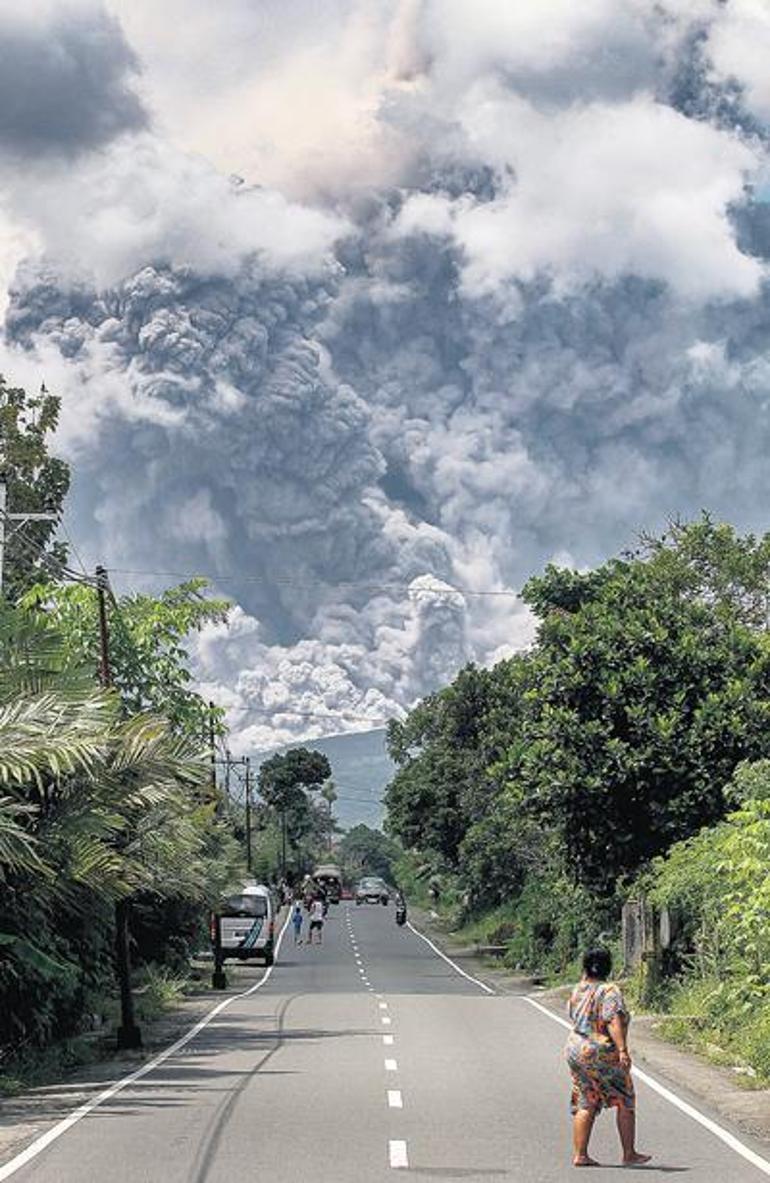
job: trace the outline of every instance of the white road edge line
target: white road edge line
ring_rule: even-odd
[[[681,1098],[638,1067],[634,1066],[634,1075],[671,1104],[706,1129],[736,1153],[749,1162],[765,1175],[770,1176],[770,1162],[745,1145],[734,1135]],[[523,1000],[555,1022],[570,1030],[570,1024],[531,997],[523,996]]]
[[[390,1108],[403,1108],[403,1100],[401,1090],[387,1090],[388,1104]]]
[[[459,974],[467,980],[471,982],[488,994],[495,995],[496,991],[485,983],[473,977],[465,971],[459,966],[441,950],[427,937],[423,934],[409,921],[406,922],[409,929],[432,949],[436,955],[446,962]]]
[[[408,1169],[409,1166],[406,1141],[400,1140],[389,1140],[389,1159],[390,1167],[396,1169]]]
[[[253,994],[268,981],[274,969],[274,965],[267,968],[261,979],[247,990],[224,999],[186,1033],[162,1052],[133,1072],[110,1085],[91,1100],[78,1107],[66,1118],[57,1123],[45,1133],[36,1139],[23,1151],[0,1167],[0,1183],[10,1178],[81,1120],[127,1087],[144,1077],[183,1048],[233,1002]],[[291,916],[289,911],[279,935],[275,949],[275,957],[277,958],[284,935],[289,925]]]

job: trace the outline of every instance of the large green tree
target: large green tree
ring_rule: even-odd
[[[331,768],[327,757],[322,753],[301,747],[277,754],[260,765],[258,777],[259,790],[262,800],[280,824],[282,835],[282,861],[284,871],[290,855],[295,863],[299,861],[302,844],[309,848],[308,840],[315,836],[322,848],[326,831],[328,811],[312,800],[309,793],[320,790],[331,777]]]
[[[209,706],[196,689],[188,649],[189,637],[211,623],[224,622],[231,606],[228,601],[206,595],[207,581],[195,578],[154,595],[131,593],[107,599],[111,677],[128,714],[148,710],[164,715],[175,730],[200,738],[207,734],[212,717]],[[44,617],[64,635],[71,659],[96,671],[100,661],[100,636],[97,598],[93,587],[49,583],[32,588],[24,602],[30,609],[40,605]],[[222,712],[214,708],[214,720],[217,730],[221,730]]]
[[[513,744],[500,768],[510,791],[521,797],[526,811],[559,830],[568,866],[576,880],[610,892],[620,876],[633,875],[641,864],[722,814],[724,805],[721,789],[740,760],[761,755],[767,748],[769,665],[758,637],[731,613],[719,614],[699,597],[682,597],[653,560],[614,564],[608,577],[575,611],[545,610],[550,572],[524,594],[536,593],[543,616],[535,664],[537,692],[522,722],[524,743]]]
[[[486,713],[491,701],[490,694],[492,675],[470,664],[462,670],[452,685],[423,701],[402,721],[390,721],[387,739],[389,752],[398,769],[385,794],[389,829],[408,847],[435,853],[450,866],[457,865],[460,848],[469,825],[481,811],[485,788],[485,768],[488,756],[485,740]]]
[[[689,525],[676,524],[661,538],[643,539],[639,552],[585,574],[552,568],[526,585],[525,596],[540,622],[536,644],[529,651],[486,672],[462,671],[452,686],[421,702],[404,723],[390,726],[390,748],[399,769],[387,792],[388,824],[406,846],[440,855],[478,899],[492,903],[517,893],[524,881],[540,875],[544,885],[565,880],[606,897],[654,856],[724,814],[722,788],[740,760],[759,758],[770,751],[770,667],[765,630],[770,547],[767,538],[742,537],[705,517]]]

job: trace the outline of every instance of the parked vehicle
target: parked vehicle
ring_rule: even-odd
[[[390,899],[390,891],[384,880],[378,877],[367,877],[360,880],[356,888],[355,897],[357,906],[366,903],[380,903],[387,906]]]
[[[238,892],[226,898],[212,918],[212,941],[216,940],[216,926],[218,923],[221,952],[221,960],[261,958],[267,966],[273,965],[275,953],[275,905],[270,889],[253,881],[247,881]]]
[[[312,877],[316,885],[321,888],[328,903],[333,904],[339,903],[342,893],[342,875],[339,867],[333,864],[324,864],[316,867]]]

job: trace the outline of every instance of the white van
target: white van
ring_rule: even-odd
[[[267,966],[273,965],[275,949],[275,908],[273,898],[268,888],[253,881],[246,881],[239,891],[223,900],[217,914],[219,918],[222,960],[236,959],[262,958]]]

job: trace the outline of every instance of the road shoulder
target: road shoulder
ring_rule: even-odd
[[[175,1042],[223,1000],[238,995],[251,986],[265,973],[261,964],[227,963],[228,987],[224,990],[203,990],[185,999],[151,1023],[142,1024],[143,1047],[140,1052],[116,1053],[89,1065],[76,1068],[58,1080],[29,1089],[15,1096],[0,1099],[0,1166],[22,1151],[53,1124],[60,1121],[111,1083],[131,1073]]]

